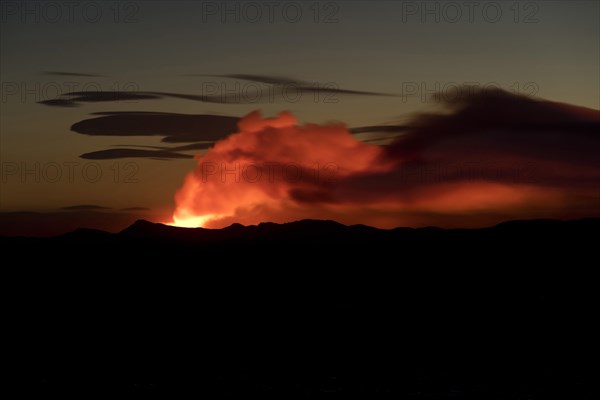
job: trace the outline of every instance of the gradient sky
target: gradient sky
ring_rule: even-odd
[[[427,92],[406,93],[416,85],[424,85],[429,94],[454,84],[494,84],[510,92],[600,110],[600,10],[598,1],[477,2],[471,16],[463,1],[457,3],[463,16],[453,23],[455,11],[442,2],[367,1],[308,2],[253,2],[255,9],[243,8],[242,3],[189,1],[76,2],[72,11],[60,1],[57,8],[48,8],[43,2],[2,0],[0,35],[0,68],[2,87],[0,119],[0,157],[2,164],[0,212],[28,211],[51,212],[78,205],[95,205],[117,210],[133,207],[146,208],[151,215],[166,215],[174,209],[174,194],[197,162],[192,159],[155,159],[160,157],[84,159],[80,155],[125,146],[142,150],[144,146],[164,146],[161,136],[86,135],[72,131],[71,126],[100,112],[157,112],[242,117],[258,109],[267,117],[288,110],[302,123],[342,122],[350,128],[404,123],[413,113],[435,111],[440,107]],[[235,74],[296,80],[322,87],[369,93],[319,92],[302,92],[298,101],[281,98],[226,104],[173,97],[163,94],[209,95],[207,89],[224,84],[227,90],[261,88],[265,93],[273,87],[264,83],[222,76]],[[48,100],[68,98],[71,90],[82,91],[159,93],[154,100],[82,101],[71,107],[39,103]],[[54,183],[43,174],[59,164],[63,178]],[[94,177],[98,166],[102,176],[96,183],[83,176],[83,167]],[[264,14],[258,21],[249,21],[257,8]],[[303,14],[292,23],[298,5]],[[266,3],[274,4],[273,20]],[[23,177],[22,167],[33,171]],[[69,168],[73,168],[74,178],[68,179]],[[498,7],[502,13],[494,23]],[[182,151],[190,156],[198,151]],[[360,139],[373,138],[362,133]]]

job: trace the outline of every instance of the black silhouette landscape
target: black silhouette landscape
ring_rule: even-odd
[[[381,393],[397,399],[597,400],[598,281],[600,214],[600,1],[581,1],[68,1],[0,0],[0,332],[0,399],[130,398],[211,399],[229,395],[237,399],[342,394],[370,399]]]
[[[14,296],[7,312],[19,315],[18,324],[10,329],[17,368],[30,369],[40,393],[113,393],[120,390],[159,394],[289,393],[310,394],[326,392],[363,393],[388,392],[410,398],[480,398],[499,399],[517,395],[526,398],[590,398],[590,372],[580,360],[590,358],[597,293],[594,284],[599,218],[570,221],[540,220],[507,222],[485,229],[402,228],[383,230],[360,225],[347,226],[331,221],[305,220],[286,224],[234,225],[220,230],[178,228],[141,220],[116,234],[95,230],[79,230],[52,238],[1,237],[0,242],[7,257],[20,260],[20,265],[4,265],[3,272]]]

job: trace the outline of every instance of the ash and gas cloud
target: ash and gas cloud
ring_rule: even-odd
[[[300,125],[290,113],[281,113],[278,117],[262,119],[257,111],[238,122],[238,132],[218,142],[203,156],[198,158],[198,167],[188,175],[176,196],[175,223],[179,225],[221,227],[235,222],[254,224],[264,221],[283,222],[307,218],[337,220],[344,223],[360,223],[382,227],[405,225],[478,226],[515,218],[571,218],[600,215],[600,115],[598,111],[555,102],[535,100],[498,90],[482,90],[461,97],[459,101],[448,104],[444,113],[416,115],[407,126],[392,128],[403,133],[387,147],[358,141],[344,124],[323,125]]]

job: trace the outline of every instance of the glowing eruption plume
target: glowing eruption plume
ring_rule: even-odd
[[[518,218],[575,218],[600,214],[600,143],[598,111],[552,102],[535,100],[499,91],[480,91],[449,105],[450,113],[417,115],[395,140],[385,147],[359,141],[342,123],[301,125],[290,113],[284,112],[273,118],[262,118],[256,111],[239,121],[238,132],[218,142],[203,156],[197,156],[198,166],[188,175],[175,197],[174,225],[193,227],[224,227],[235,222],[247,225],[263,222],[285,222],[303,219],[331,219],[348,224],[358,223],[387,228],[403,225],[480,226]]]
[[[303,199],[328,203],[335,202],[331,190],[337,180],[365,170],[373,171],[385,169],[375,163],[384,153],[381,147],[357,141],[342,123],[323,126],[309,124],[301,126],[291,114],[284,112],[273,118],[262,119],[258,112],[253,112],[239,122],[239,132],[217,143],[206,155],[198,157],[198,168],[187,176],[183,185],[176,195],[176,209],[173,216],[175,226],[221,226],[231,221],[242,221],[246,223],[256,223],[268,219],[287,220],[286,215],[296,214]],[[309,207],[301,216],[314,218]]]

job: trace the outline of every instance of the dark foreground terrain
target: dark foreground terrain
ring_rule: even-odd
[[[98,394],[108,397],[121,393],[167,396],[269,393],[314,394],[323,392],[392,393],[397,398],[448,399],[594,399],[598,384],[592,365],[597,364],[598,244],[600,218],[575,221],[517,221],[479,230],[399,229],[384,231],[362,226],[345,226],[329,221],[302,221],[285,225],[233,226],[221,230],[181,229],[139,221],[119,234],[81,230],[56,238],[2,238],[2,391],[29,395],[88,396]]]

